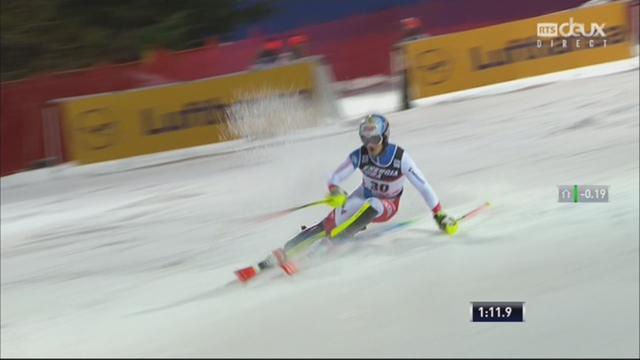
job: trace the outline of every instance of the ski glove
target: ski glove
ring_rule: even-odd
[[[449,216],[443,211],[439,211],[433,215],[435,221],[440,229],[450,235],[454,235],[458,230],[459,225],[455,219]]]
[[[343,207],[346,203],[348,195],[343,189],[335,185],[331,185],[329,188],[329,194],[327,195],[325,200],[328,205],[334,208],[339,208]]]

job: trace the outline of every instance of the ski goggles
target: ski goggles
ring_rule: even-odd
[[[372,136],[361,136],[361,140],[364,145],[374,144],[373,145],[381,144],[383,140],[383,137],[379,135],[374,135]]]

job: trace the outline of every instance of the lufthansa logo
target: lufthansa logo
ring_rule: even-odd
[[[118,126],[114,114],[109,110],[104,108],[85,111],[77,115],[76,120],[77,130],[80,134],[81,143],[86,150],[96,151],[106,149],[115,145],[118,133]]]
[[[422,52],[417,55],[417,67],[420,72],[422,82],[430,86],[437,85],[446,81],[451,77],[453,70],[453,59],[445,50],[439,49],[431,49]]]

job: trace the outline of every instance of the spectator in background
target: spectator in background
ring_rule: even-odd
[[[283,41],[278,39],[273,38],[269,38],[264,44],[255,62],[256,65],[271,65],[276,63],[281,57],[283,51],[284,45]]]
[[[294,60],[302,58],[308,56],[307,51],[309,40],[307,36],[303,34],[299,34],[292,36],[288,39],[287,43],[288,47],[288,60]]]
[[[410,17],[401,20],[402,37],[401,41],[410,41],[419,39],[427,36],[422,29],[422,22],[418,18],[414,17]]]

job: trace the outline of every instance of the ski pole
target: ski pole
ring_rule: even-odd
[[[466,218],[471,218],[475,216],[480,212],[491,205],[490,204],[489,202],[485,202],[485,203],[475,209],[472,210],[456,219],[456,222],[459,222]]]
[[[318,205],[325,204],[328,202],[328,199],[325,199],[316,201],[297,206],[260,215],[251,218],[251,220],[260,222],[265,221],[283,216],[294,212],[302,209]]]

